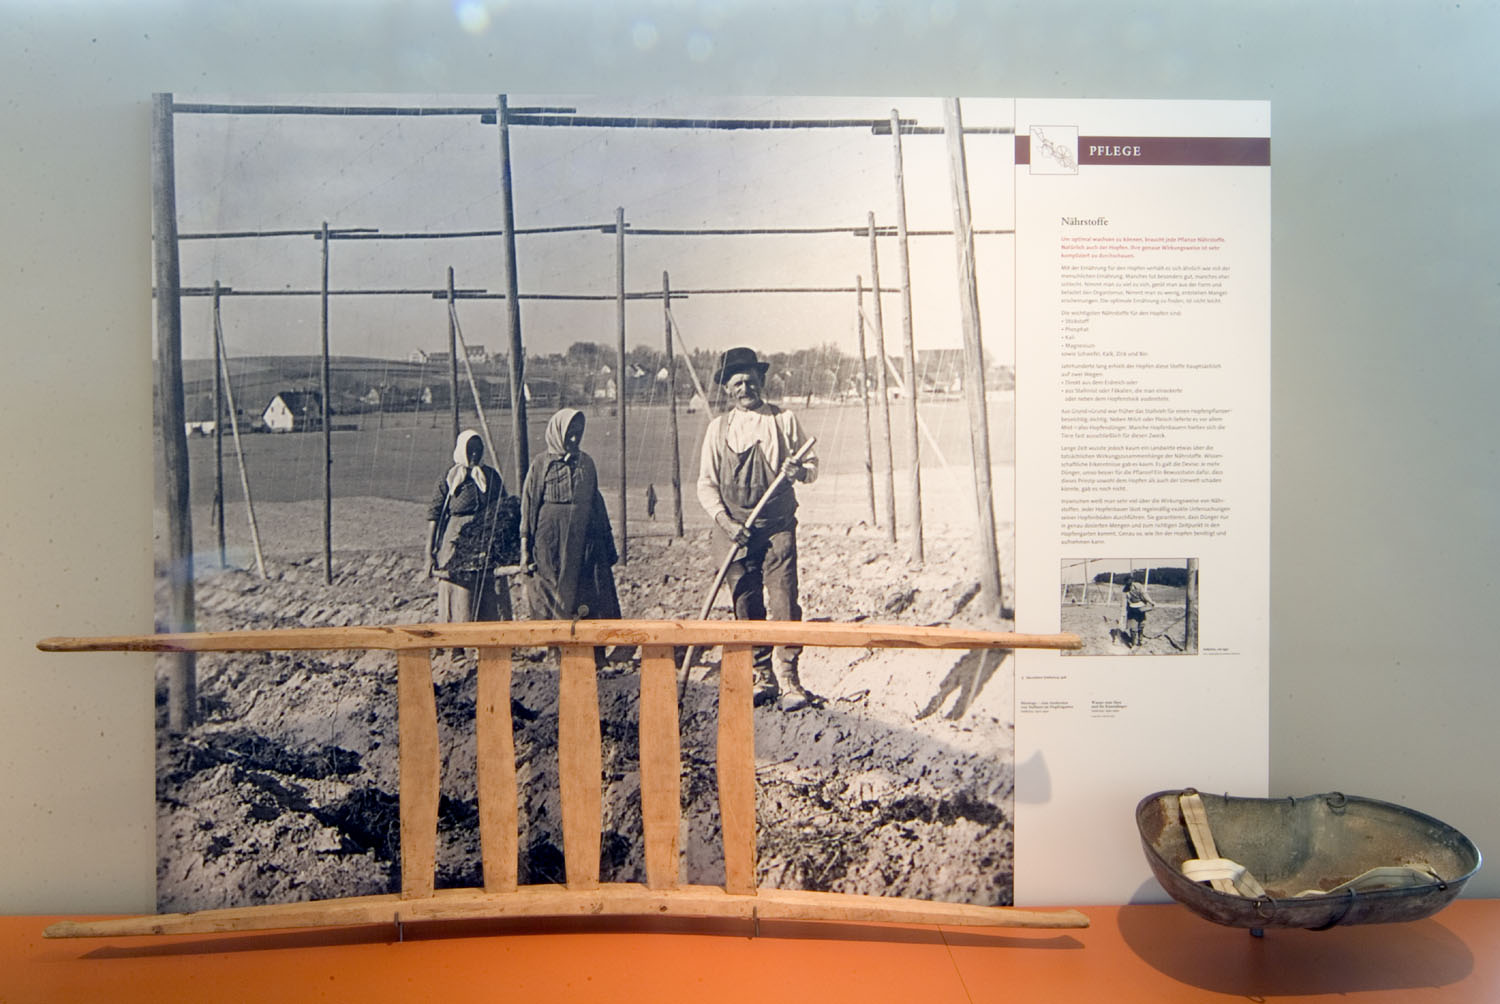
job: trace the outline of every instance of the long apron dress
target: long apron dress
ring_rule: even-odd
[[[569,620],[576,618],[617,619],[622,615],[611,569],[618,557],[592,460],[585,453],[567,460],[553,454],[534,462],[525,491],[532,537],[532,558],[537,568],[529,583],[530,611],[532,619]]]

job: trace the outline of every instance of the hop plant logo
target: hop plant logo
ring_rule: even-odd
[[[1030,131],[1031,148],[1030,157],[1030,174],[1078,174],[1078,132],[1076,126],[1031,126]]]

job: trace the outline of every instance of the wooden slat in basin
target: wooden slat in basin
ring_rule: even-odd
[[[423,650],[403,650],[398,652],[399,786],[402,898],[429,898],[434,892],[437,824],[440,792],[440,765],[435,697],[432,678],[430,652]]]
[[[476,735],[479,825],[485,890],[489,892],[516,890],[518,879],[518,817],[516,768],[511,708],[512,652],[508,647],[479,649],[476,714]]]
[[[596,670],[592,646],[569,645],[562,648],[559,696],[558,755],[566,882],[569,889],[592,889],[598,886],[602,822],[602,753]]]
[[[648,646],[642,650],[639,733],[643,826],[648,887],[655,890],[674,888],[678,885],[679,852],[681,749],[674,665],[670,646]]]
[[[721,823],[726,878],[725,890],[731,894],[754,895],[756,891],[755,874],[755,802],[754,733],[752,694],[752,649],[745,645],[725,645],[720,670],[719,718],[717,762]]]

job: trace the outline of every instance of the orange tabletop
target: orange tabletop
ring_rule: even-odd
[[[1083,907],[1093,925],[1083,930],[968,929],[792,922],[743,922],[634,919],[472,922],[223,935],[63,940],[42,939],[40,931],[56,917],[0,916],[0,1001],[404,1001],[738,1001],[963,1002],[1292,1000],[1298,1002],[1500,1002],[1500,900],[1460,900],[1429,920],[1312,932],[1268,930],[1263,939],[1201,920],[1177,905]]]

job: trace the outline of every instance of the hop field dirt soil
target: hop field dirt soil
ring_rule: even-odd
[[[808,649],[802,659],[802,681],[824,701],[801,712],[756,709],[758,881],[766,886],[1008,905],[1012,899],[1014,742],[1011,658],[1005,653]],[[400,888],[395,660],[391,652],[206,653],[198,661],[201,724],[182,737],[158,728],[158,910],[175,911],[390,892]],[[201,630],[431,621],[437,608],[412,527],[421,527],[421,506],[357,499],[363,540],[411,540],[411,547],[364,551],[340,541],[329,585],[318,549],[269,556],[265,581],[253,569],[201,570],[196,593]],[[967,533],[929,532],[925,568],[917,568],[873,528],[804,524],[799,530],[803,607],[807,619],[1010,627],[976,612],[977,571]],[[552,656],[519,650],[512,692],[520,803],[520,872],[523,883],[563,880],[556,751],[557,674]],[[438,855],[439,887],[482,885],[475,790],[475,656],[443,653],[432,664],[444,762]],[[639,795],[637,666],[623,661],[600,670],[605,815],[600,877],[606,881],[644,881]],[[704,530],[686,536],[634,538],[616,576],[625,616],[648,619],[696,616],[722,555]],[[713,760],[718,651],[697,666],[683,706],[683,879],[722,884]],[[315,513],[295,502],[270,511],[283,539]],[[526,610],[519,584],[513,586],[517,611]],[[714,617],[731,616],[722,595]]]

